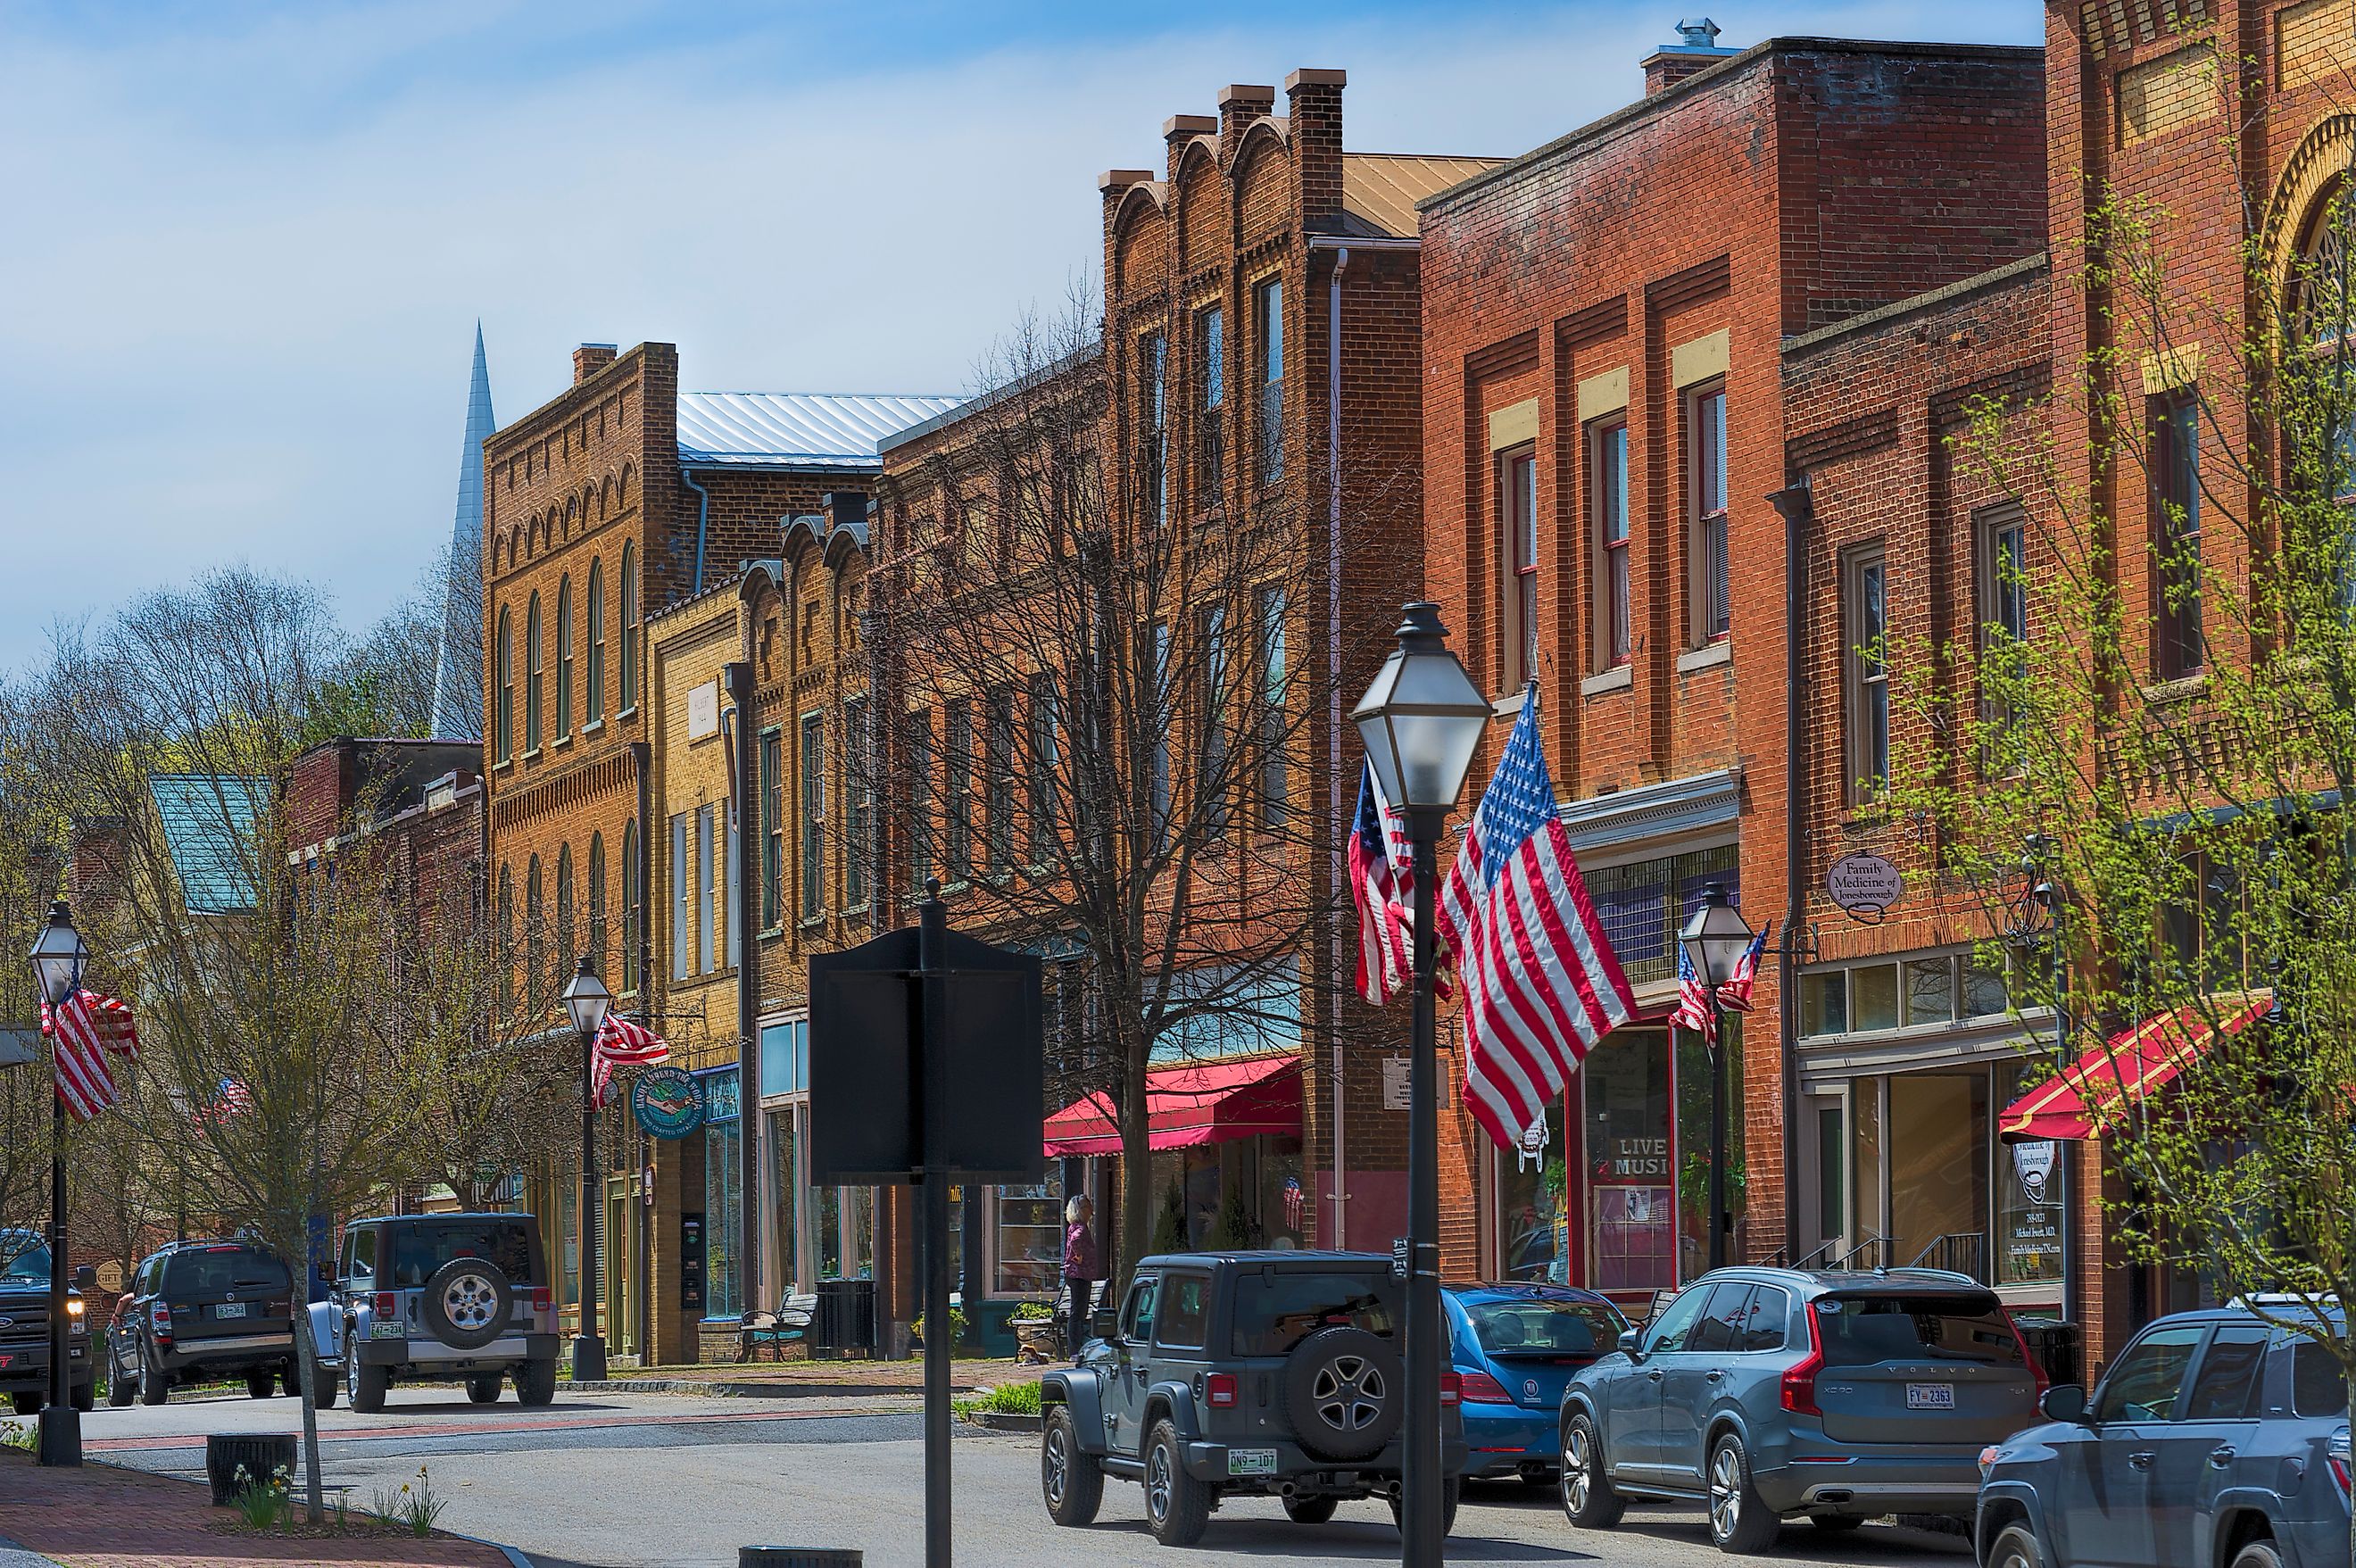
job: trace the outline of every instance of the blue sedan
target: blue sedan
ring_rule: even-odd
[[[1558,1408],[1570,1374],[1612,1352],[1627,1321],[1606,1297],[1585,1289],[1544,1283],[1503,1283],[1443,1286],[1454,1368],[1462,1380],[1462,1411],[1469,1451],[1467,1478],[1520,1476],[1533,1484],[1550,1484],[1561,1462]]]

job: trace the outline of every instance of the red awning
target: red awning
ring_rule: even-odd
[[[2090,1051],[2056,1076],[2006,1108],[1998,1123],[2005,1142],[2086,1139],[2094,1134],[2096,1115],[2121,1102],[2136,1100],[2170,1081],[2205,1051],[2217,1034],[2234,1035],[2272,1010],[2271,995],[2257,994],[2221,1000],[2214,1009],[2221,1023],[2212,1032],[2200,1004],[2157,1015]]]
[[[1302,1122],[1300,1058],[1296,1055],[1185,1065],[1151,1070],[1147,1090],[1151,1147],[1158,1150],[1204,1145],[1263,1134],[1300,1136]],[[1109,1097],[1099,1091],[1049,1116],[1044,1128],[1044,1148],[1049,1156],[1111,1155],[1120,1152],[1120,1138]]]

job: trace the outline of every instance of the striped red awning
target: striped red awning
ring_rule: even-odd
[[[1998,1124],[2003,1141],[2081,1140],[2094,1136],[2096,1117],[2119,1104],[2137,1100],[2175,1079],[2204,1052],[2218,1034],[2234,1035],[2272,1010],[2271,994],[2256,993],[2221,1001],[2213,1009],[2220,1022],[2213,1031],[2200,1004],[2157,1015],[2108,1040],[2006,1108]]]
[[[1265,1134],[1300,1136],[1302,1122],[1301,1058],[1293,1055],[1211,1062],[1153,1069],[1148,1074],[1147,1094],[1151,1147],[1157,1150],[1197,1146]],[[1049,1116],[1044,1126],[1044,1152],[1051,1157],[1119,1154],[1121,1140],[1109,1097],[1099,1091]]]

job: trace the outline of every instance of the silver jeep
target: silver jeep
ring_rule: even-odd
[[[378,1217],[348,1224],[329,1300],[309,1306],[315,1344],[318,1347],[320,1402],[332,1405],[338,1382],[358,1412],[380,1412],[395,1380],[461,1381],[475,1404],[497,1401],[503,1378],[512,1376],[519,1403],[544,1406],[553,1398],[559,1345],[552,1300],[535,1222],[530,1215],[499,1213]]]

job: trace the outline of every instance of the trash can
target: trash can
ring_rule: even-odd
[[[2083,1325],[2052,1319],[2019,1319],[2017,1324],[2029,1358],[2043,1372],[2048,1382],[2052,1385],[2070,1384],[2083,1386]]]
[[[809,1344],[814,1353],[838,1353],[859,1349],[872,1355],[875,1348],[875,1286],[873,1279],[847,1279],[818,1282]]]

